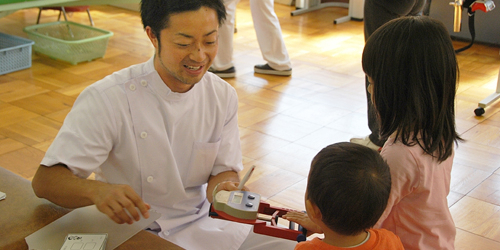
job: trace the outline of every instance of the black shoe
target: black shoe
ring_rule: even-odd
[[[289,76],[292,74],[292,70],[291,68],[286,70],[276,70],[272,68],[267,64],[261,64],[259,65],[255,65],[254,70],[255,73],[265,74],[272,75],[285,76]]]
[[[211,66],[208,70],[208,71],[213,73],[220,77],[221,78],[233,78],[235,77],[235,73],[236,71],[234,66],[228,69],[224,70],[214,70]]]

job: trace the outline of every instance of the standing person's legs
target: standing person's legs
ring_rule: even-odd
[[[224,3],[226,10],[227,14],[226,19],[223,24],[219,28],[219,35],[218,42],[219,46],[217,55],[214,59],[211,67],[216,71],[223,71],[228,69],[234,66],[232,61],[233,49],[233,39],[234,33],[235,19],[236,7],[239,0],[225,0]]]
[[[424,7],[426,0],[398,1],[396,4],[391,1],[369,0],[365,0],[364,11],[364,28],[365,42],[373,32],[385,23],[402,16],[413,15],[420,15]],[[377,150],[378,148],[383,146],[386,140],[381,140],[379,136],[379,125],[377,119],[376,111],[371,101],[371,97],[367,89],[369,84],[367,79],[365,79],[365,87],[367,99],[367,106],[368,126],[371,132],[371,134],[364,138],[352,138],[350,142],[361,144]]]
[[[427,0],[425,4],[424,5],[422,13],[424,15],[429,16],[430,12],[431,0]]]
[[[407,0],[403,1],[379,0],[365,0],[364,11],[364,28],[365,42],[373,32],[381,26],[386,23],[390,21],[399,17],[413,15],[421,15],[426,2],[426,0]]]
[[[288,71],[291,75],[291,62],[283,38],[279,20],[274,10],[274,0],[250,0],[250,5],[252,17],[257,38],[262,55],[264,59],[273,70],[280,71]]]

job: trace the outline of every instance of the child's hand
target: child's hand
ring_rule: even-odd
[[[291,211],[281,217],[285,219],[299,224],[303,227],[307,229],[307,232],[308,236],[314,233],[317,233],[322,234],[323,232],[321,228],[310,219],[306,213],[302,212],[295,211]]]

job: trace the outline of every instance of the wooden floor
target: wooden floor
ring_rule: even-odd
[[[264,62],[258,46],[247,0],[243,0],[237,7],[237,33],[234,38],[234,61],[237,71],[237,77],[228,81],[237,89],[239,97],[239,120],[245,167],[244,173],[253,164],[258,166],[248,185],[253,191],[259,193],[272,204],[297,209],[304,209],[303,197],[310,161],[319,150],[329,144],[368,134],[363,72],[360,63],[363,46],[363,22],[351,22],[333,25],[333,19],[347,15],[347,10],[339,8],[328,8],[292,17],[289,12],[295,8],[277,4],[275,8],[280,20],[285,41],[293,63],[293,77],[266,76],[253,73],[253,65]],[[153,55],[153,49],[143,30],[138,13],[110,6],[91,6],[91,12],[96,26],[114,32],[104,57],[95,61],[73,65],[34,54],[32,68],[0,76],[0,165],[28,179],[32,178],[38,165],[78,94],[88,85],[119,69],[148,60]],[[448,198],[451,211],[457,227],[456,249],[500,249],[500,101],[489,107],[483,117],[475,117],[473,112],[478,102],[495,91],[500,65],[499,48],[476,44],[458,56],[461,72],[457,103],[457,124],[459,132],[467,141],[458,145],[452,174],[451,193]],[[0,19],[0,32],[26,37],[23,27],[35,24],[38,10],[31,9],[16,12]],[[48,22],[57,20],[57,12],[45,11],[40,22]],[[88,25],[86,13],[75,13],[70,19]],[[464,42],[456,42],[456,48],[464,46]]]

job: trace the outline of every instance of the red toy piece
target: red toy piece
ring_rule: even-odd
[[[481,1],[483,0],[479,0],[472,3],[471,7],[471,11],[474,12],[477,10],[481,10],[486,13],[487,12],[493,10],[495,7],[494,2],[491,0]]]
[[[258,211],[259,214],[271,215],[271,225],[269,225],[267,221],[259,219],[241,219],[230,215],[222,211],[214,209],[212,204],[210,208],[209,216],[213,218],[223,219],[240,223],[254,225],[253,231],[256,233],[300,242],[306,240],[306,229],[301,227],[299,224],[298,229],[299,230],[295,230],[295,223],[291,222],[290,221],[289,228],[285,228],[277,226],[278,218],[284,215],[289,211],[294,211],[290,209],[273,207],[269,204],[265,202],[260,201]]]

